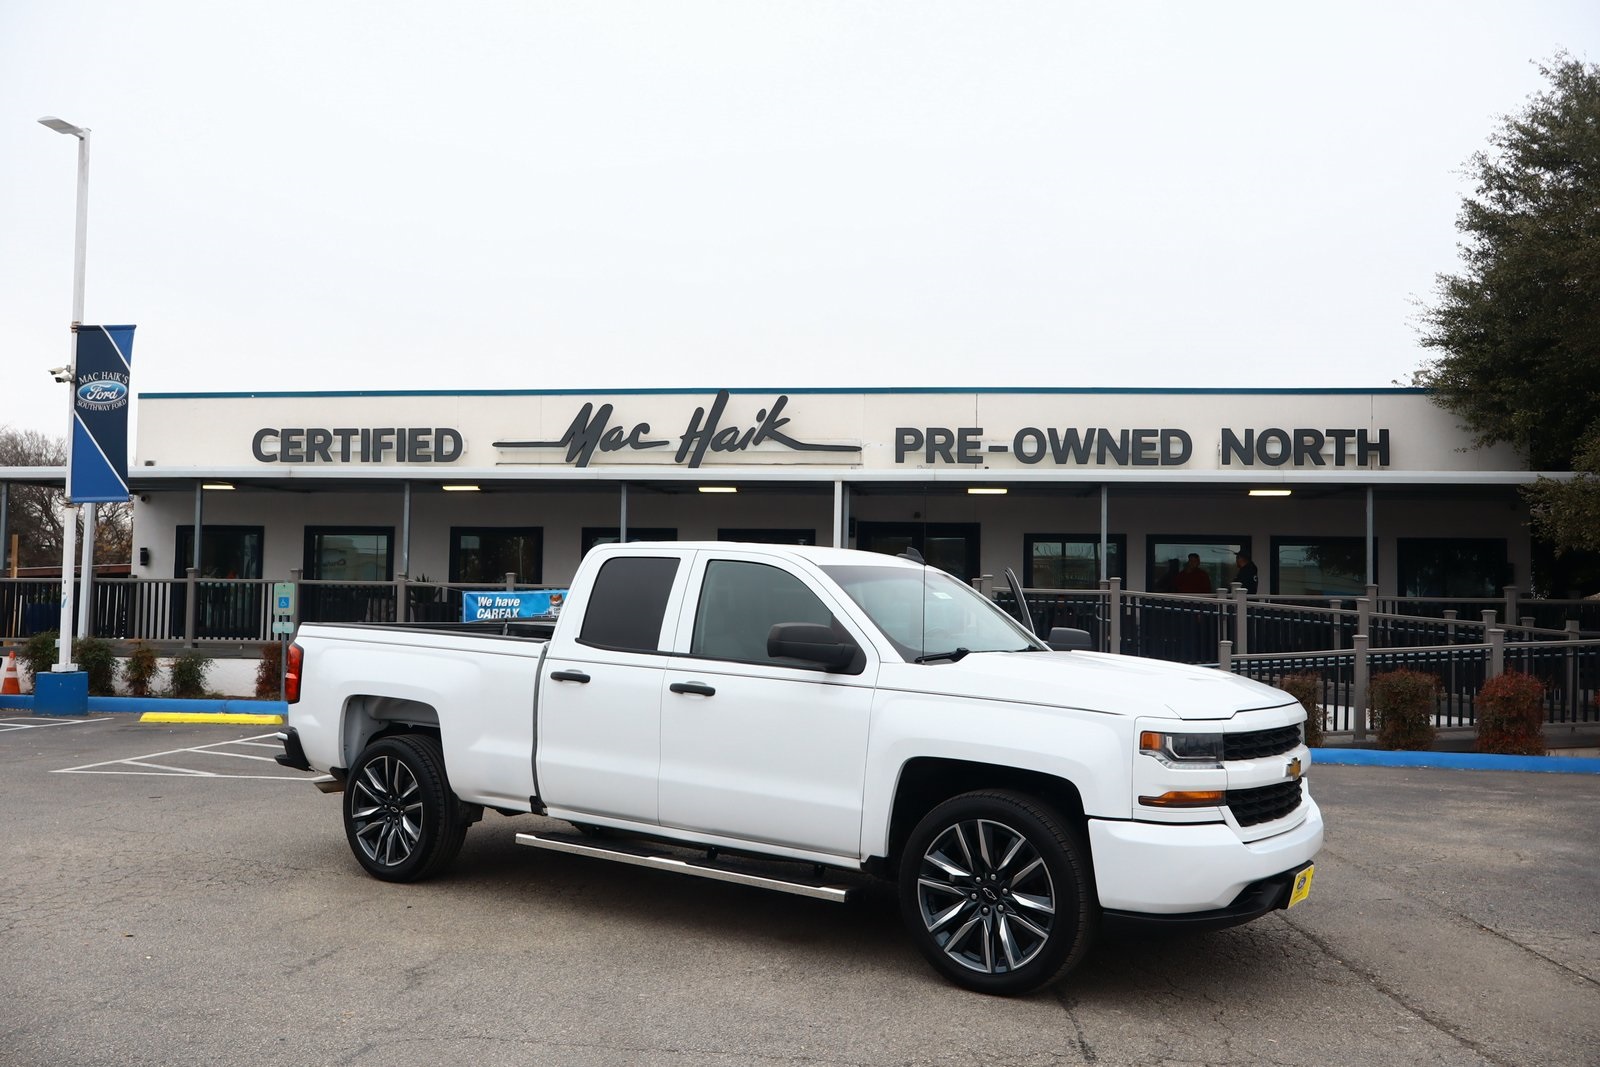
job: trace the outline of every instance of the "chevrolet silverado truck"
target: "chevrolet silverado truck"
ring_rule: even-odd
[[[554,623],[301,625],[290,653],[283,765],[320,773],[319,788],[342,795],[344,830],[356,861],[375,878],[406,883],[442,872],[485,811],[546,816],[572,825],[516,834],[535,847],[840,901],[872,875],[894,881],[910,938],[938,971],[961,986],[998,995],[1027,992],[1057,981],[1084,957],[1103,918],[1121,916],[1174,925],[1225,927],[1301,902],[1307,894],[1324,824],[1305,783],[1304,709],[1283,691],[1220,671],[1086,651],[1057,651],[970,586],[915,559],[832,548],[680,542],[601,546],[585,555]]]

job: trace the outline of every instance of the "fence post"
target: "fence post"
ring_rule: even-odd
[[[196,636],[196,630],[198,591],[198,569],[190,566],[186,572],[185,637],[189,648],[197,647]]]
[[[1362,741],[1366,739],[1368,722],[1367,709],[1370,678],[1370,665],[1368,657],[1368,635],[1363,632],[1354,636],[1353,642],[1355,651],[1353,670],[1351,697],[1353,716],[1353,740]]]
[[[1381,613],[1382,609],[1379,599],[1379,590],[1377,584],[1368,584],[1365,588],[1365,596],[1374,609]],[[1363,627],[1362,632],[1370,635],[1370,631]],[[1399,613],[1398,605],[1394,610]]]
[[[1507,585],[1502,588],[1506,604],[1504,620],[1508,625],[1518,618],[1518,589],[1516,585]]]
[[[1368,587],[1369,596],[1356,599],[1358,617],[1357,622],[1357,636],[1370,638],[1371,630],[1371,618],[1374,601],[1374,597],[1370,595],[1373,591],[1372,587]]]
[[[1218,651],[1219,669],[1225,672],[1232,672],[1233,641],[1222,639],[1219,643]]]
[[[294,584],[295,592],[293,602],[295,610],[292,615],[291,622],[296,630],[302,618],[302,592],[301,584],[303,577],[303,568],[293,568],[289,571],[290,581]]]
[[[516,572],[506,572],[504,576],[505,588],[507,592],[513,591],[516,583]]]
[[[1109,579],[1108,611],[1109,615],[1109,642],[1108,653],[1120,654],[1122,650],[1121,625],[1122,619],[1122,607],[1121,602],[1122,580],[1119,576]]]
[[[1244,655],[1249,653],[1247,606],[1247,594],[1244,586],[1238,583],[1234,583],[1231,588],[1235,611],[1235,635],[1238,653]]]
[[[1488,630],[1488,641],[1490,648],[1489,678],[1498,677],[1504,673],[1505,665],[1505,631],[1497,627]]]
[[[1480,614],[1480,618],[1486,629],[1492,628],[1498,624],[1497,612],[1493,609],[1483,609]]]

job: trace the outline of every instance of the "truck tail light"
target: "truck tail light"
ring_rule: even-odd
[[[301,672],[303,660],[303,648],[296,643],[289,646],[285,669],[285,691],[284,696],[287,703],[292,704],[299,702],[301,691]]]
[[[1139,803],[1146,806],[1170,808],[1211,807],[1219,806],[1223,803],[1224,790],[1205,790],[1203,791],[1169,791],[1157,796],[1140,796]]]

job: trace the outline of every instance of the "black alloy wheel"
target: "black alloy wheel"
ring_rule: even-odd
[[[1057,981],[1085,956],[1099,921],[1087,851],[1073,825],[1033,797],[1005,791],[966,793],[943,803],[924,817],[908,839],[901,860],[900,890],[903,918],[919,949],[940,972],[961,987],[994,994],[1027,993]]]
[[[450,791],[439,741],[428,735],[404,734],[379,738],[368,745],[348,774],[344,796],[344,818],[348,841],[356,859],[369,874],[384,881],[411,882],[431,877],[446,868],[461,850],[471,813]]]

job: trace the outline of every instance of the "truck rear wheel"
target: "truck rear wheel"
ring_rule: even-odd
[[[907,841],[900,864],[900,894],[903,917],[915,943],[936,969],[958,985],[980,992],[1010,995],[1030,992],[1060,979],[1085,956],[1099,920],[1086,848],[1071,823],[1032,797],[1002,790],[962,794],[937,806],[921,820]]]
[[[460,851],[470,819],[468,810],[450,790],[439,741],[429,735],[407,734],[381,738],[368,745],[349,772],[344,793],[344,818],[348,841],[357,861],[371,875],[384,881],[411,882],[431,877],[446,868]]]

